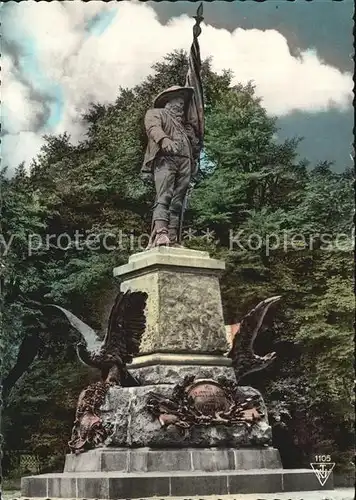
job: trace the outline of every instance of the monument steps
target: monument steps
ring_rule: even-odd
[[[332,474],[322,488],[312,470],[306,469],[251,469],[249,470],[230,470],[210,472],[196,471],[145,472],[125,473],[116,471],[106,472],[66,472],[59,474],[54,473],[22,478],[22,496],[26,497],[47,498],[71,498],[102,499],[143,498],[173,496],[222,495],[242,493],[275,493],[280,492],[328,490],[333,489]]]

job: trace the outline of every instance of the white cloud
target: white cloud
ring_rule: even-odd
[[[22,130],[30,130],[36,126],[36,122],[39,118],[42,111],[41,105],[37,102],[32,100],[27,86],[17,79],[10,69],[10,65],[5,63],[3,66],[3,71],[6,76],[2,82],[1,91],[2,107],[1,112],[2,120],[6,127],[6,131],[10,133],[16,133]],[[6,66],[8,71],[4,70],[4,66]],[[6,58],[3,58],[3,63]]]
[[[149,5],[135,2],[38,2],[27,1],[12,5],[12,15],[5,18],[3,25],[4,38],[13,34],[16,22],[17,37],[26,36],[32,39],[36,48],[37,65],[49,81],[60,85],[64,102],[61,121],[53,128],[34,133],[30,129],[41,111],[41,104],[31,99],[28,89],[21,83],[9,62],[3,66],[4,99],[7,109],[6,126],[13,135],[5,139],[3,155],[11,166],[15,166],[20,157],[28,162],[37,151],[42,141],[40,137],[43,133],[69,131],[77,141],[84,132],[79,117],[91,101],[106,103],[111,102],[116,98],[119,86],[132,86],[138,83],[150,73],[150,67],[167,53],[175,49],[189,49],[192,36],[192,19],[186,15],[175,18],[167,25],[161,25],[154,11]],[[281,116],[296,110],[315,112],[328,109],[332,105],[340,109],[345,109],[350,106],[352,93],[352,76],[323,63],[312,50],[301,53],[300,57],[294,57],[290,53],[286,39],[276,30],[245,30],[238,28],[233,32],[211,26],[204,25],[200,41],[202,57],[213,56],[213,69],[219,72],[223,69],[232,69],[235,75],[233,83],[255,81],[257,94],[263,98],[263,103],[269,113]],[[87,21],[105,11],[115,11],[116,15],[103,34],[89,36],[86,30]],[[16,154],[10,155],[11,147],[16,144]]]
[[[38,154],[43,143],[42,136],[36,133],[24,131],[26,132],[19,132],[15,134],[6,134],[1,141],[1,145],[2,167],[8,167],[10,172],[14,169],[21,163],[26,160],[30,161],[33,158]]]

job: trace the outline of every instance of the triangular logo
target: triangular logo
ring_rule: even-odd
[[[324,486],[328,479],[336,463],[332,463],[328,462],[330,463],[312,463],[310,464],[321,486]]]

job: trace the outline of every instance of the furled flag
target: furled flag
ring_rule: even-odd
[[[188,111],[188,122],[191,123],[195,130],[196,137],[199,138],[200,151],[203,147],[204,125],[204,105],[203,90],[201,78],[201,59],[198,38],[201,33],[200,23],[203,21],[203,5],[201,2],[194,17],[196,23],[193,28],[193,42],[191,46],[188,65],[189,64],[185,85],[194,88],[194,95],[190,103]]]
[[[186,77],[185,86],[194,88],[194,94],[189,104],[187,112],[187,121],[193,129],[197,149],[199,154],[203,148],[204,126],[204,107],[203,88],[201,78],[201,59],[198,38],[201,33],[200,23],[203,21],[203,5],[201,2],[194,17],[196,22],[193,28],[193,42],[191,46],[188,63],[188,69]],[[199,170],[200,162],[198,157],[195,163],[195,167],[192,171],[192,177],[189,188],[185,195],[180,216],[179,231],[178,241],[182,241],[184,213],[187,207],[188,199],[194,185],[194,177]]]

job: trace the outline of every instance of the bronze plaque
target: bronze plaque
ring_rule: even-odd
[[[219,384],[214,381],[206,380],[199,380],[187,388],[187,394],[196,409],[205,415],[215,415],[216,412],[223,411],[227,411],[229,408],[229,402],[223,389]]]

